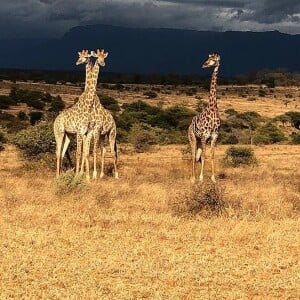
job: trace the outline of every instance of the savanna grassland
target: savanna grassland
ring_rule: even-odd
[[[107,155],[107,177],[88,183],[81,179],[76,185],[65,187],[63,179],[55,180],[53,164],[26,162],[14,146],[8,145],[0,154],[0,205],[1,211],[0,226],[0,299],[33,299],[298,299],[300,295],[300,225],[299,221],[300,203],[300,145],[282,145],[252,146],[257,159],[257,165],[237,168],[226,167],[221,162],[228,145],[218,145],[216,152],[218,180],[215,187],[210,182],[210,160],[206,162],[203,184],[197,183],[195,187],[190,184],[190,161],[184,145],[155,146],[147,153],[135,153],[129,145],[120,144],[120,180],[115,180],[111,175],[111,158]],[[221,87],[219,104],[222,115],[227,108],[233,108],[239,111],[256,111],[267,118],[292,110],[300,112],[299,87],[277,88],[263,97],[257,97],[258,86],[246,87]],[[109,89],[105,91],[123,103],[142,99],[155,106],[160,101],[163,106],[178,104],[194,107],[197,99],[172,90],[168,93],[158,92],[158,98],[147,100],[142,91],[150,88],[141,86],[141,91],[118,91]],[[215,195],[221,206],[221,210],[202,209],[197,203],[197,193],[215,190]],[[81,92],[78,87],[39,85],[53,93],[60,94],[68,104]],[[199,95],[207,98],[207,91],[201,91]],[[9,89],[2,86],[2,94],[8,93]],[[292,96],[287,104],[284,100],[288,94]],[[12,107],[11,112],[16,111],[19,107]],[[194,196],[196,202],[191,205]]]

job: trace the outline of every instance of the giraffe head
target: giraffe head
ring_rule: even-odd
[[[82,64],[84,63],[88,63],[89,59],[90,55],[91,56],[88,52],[88,50],[83,50],[80,52],[78,52],[78,55],[79,57],[76,63],[76,65]]]
[[[97,63],[101,66],[104,67],[105,65],[105,59],[108,55],[108,52],[106,52],[105,54],[104,49],[99,50],[98,48],[96,54],[93,50],[91,53],[92,56],[97,58],[96,63]]]
[[[219,65],[220,59],[220,55],[217,53],[211,53],[213,54],[209,54],[209,56],[207,60],[206,60],[202,66],[202,68],[205,68],[214,67],[218,65]]]

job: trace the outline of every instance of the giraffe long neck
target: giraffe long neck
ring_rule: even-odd
[[[92,69],[92,65],[90,61],[88,61],[88,63],[86,65],[86,72],[85,83],[85,87],[84,91],[87,92],[88,90],[89,78],[92,72],[91,73]]]
[[[218,109],[217,104],[216,90],[217,82],[217,78],[219,67],[219,62],[215,67],[212,75],[210,87],[209,105],[209,108],[212,110],[216,110]]]
[[[87,94],[85,98],[85,105],[90,108],[91,108],[94,103],[94,98],[97,86],[97,82],[99,73],[99,64],[96,62],[94,65],[89,77],[88,76],[87,89]]]

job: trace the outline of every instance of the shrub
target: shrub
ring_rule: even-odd
[[[60,96],[59,95],[55,97],[54,97],[51,102],[51,107],[50,105],[49,111],[51,111],[57,113],[61,111],[65,108],[65,104]]]
[[[19,111],[17,116],[19,120],[24,121],[28,120],[28,117],[24,111]]]
[[[54,153],[56,149],[56,145],[53,130],[53,125],[50,123],[40,123],[36,125],[20,131],[11,137],[11,142],[17,146],[21,150],[24,157],[29,160],[37,160],[41,158],[42,154],[49,153]]]
[[[244,165],[255,165],[257,162],[256,158],[252,149],[248,147],[244,147],[230,146],[226,151],[224,159],[223,157],[223,162],[226,166],[237,167]]]
[[[117,112],[120,111],[120,107],[117,100],[110,96],[103,94],[98,94],[100,101],[104,108],[105,108],[113,112]]]
[[[231,108],[228,109],[227,108],[224,112],[228,115],[230,116],[237,115],[238,115],[238,113],[235,109]]]
[[[146,91],[145,93],[144,91],[144,96],[147,96],[149,98],[147,99],[152,99],[157,97],[158,96],[156,92],[154,91]]]
[[[289,118],[290,116],[292,126],[298,129],[300,129],[300,112],[291,111],[284,114],[288,116]]]
[[[85,179],[83,175],[74,176],[74,172],[70,170],[66,171],[68,172],[63,173],[57,178],[55,179],[54,183],[55,193],[59,195],[62,195],[67,194],[73,192],[77,192],[81,190],[86,187],[86,183]]]
[[[292,140],[292,144],[300,144],[300,133],[293,133],[291,136]]]
[[[7,141],[7,130],[4,128],[0,127],[0,143],[6,143]]]
[[[198,99],[197,102],[196,106],[196,110],[197,112],[201,112],[208,104],[208,103],[200,99]]]
[[[3,95],[0,95],[0,109],[8,109],[11,105],[15,105],[16,104],[11,97]]]
[[[224,193],[223,189],[216,185],[211,183],[212,184],[207,184],[195,185],[189,190],[184,192],[176,197],[173,203],[171,201],[170,205],[173,212],[177,215],[185,216],[187,217],[194,216],[199,214],[206,217],[210,217],[214,215],[220,215],[224,210],[226,206],[224,199]]]
[[[135,151],[140,153],[143,152],[150,150],[151,146],[157,143],[158,140],[153,130],[151,130],[151,126],[150,126],[146,124],[139,124],[137,123],[132,126],[128,138],[129,142],[133,144]]]
[[[254,143],[257,144],[271,144],[275,143],[280,142],[286,139],[283,132],[279,129],[273,124],[272,123],[268,123],[266,124],[260,128],[258,130],[255,136],[254,137]]]
[[[43,118],[43,114],[42,112],[34,111],[32,112],[30,112],[29,115],[31,125],[34,125]]]
[[[259,97],[265,97],[266,95],[266,91],[262,89],[259,89],[258,93]]]

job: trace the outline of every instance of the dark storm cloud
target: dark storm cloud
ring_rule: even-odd
[[[41,37],[54,36],[60,36],[74,26],[97,23],[136,27],[156,27],[185,28],[203,30],[278,30],[293,33],[300,33],[300,0],[294,0],[209,0],[92,0],[12,0],[1,4],[0,9],[0,37],[12,37],[37,36]]]
[[[256,6],[252,5],[249,5],[250,10],[246,11],[240,15],[240,20],[243,21],[247,20],[250,21],[255,21],[259,23],[266,24],[270,24],[282,22],[284,21],[299,22],[297,14],[300,14],[300,0],[287,0],[283,1],[277,0],[267,0],[260,3]]]

